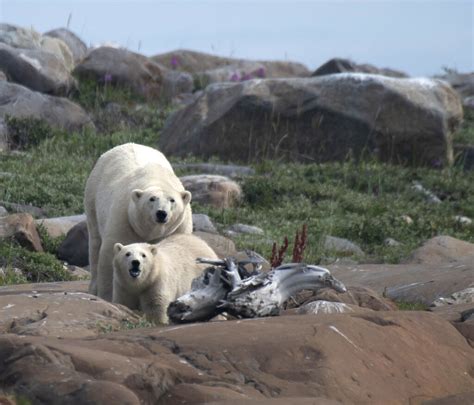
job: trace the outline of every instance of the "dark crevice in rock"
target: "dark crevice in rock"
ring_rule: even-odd
[[[357,315],[355,316],[359,318],[375,324],[381,326],[401,326],[398,324],[390,320],[384,319],[381,317],[370,315]]]

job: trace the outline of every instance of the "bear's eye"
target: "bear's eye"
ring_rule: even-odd
[[[131,253],[129,252],[127,252],[126,255],[126,257],[130,257]]]
[[[141,257],[146,258],[146,255],[144,254],[141,255],[143,256]]]
[[[171,198],[170,201],[171,203],[175,203],[175,199]]]
[[[153,202],[157,199],[154,197],[150,197],[149,201],[152,202]]]

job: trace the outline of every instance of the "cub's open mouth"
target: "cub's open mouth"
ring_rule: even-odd
[[[139,276],[141,272],[140,269],[136,268],[131,268],[129,271],[130,276],[133,278],[135,278]]]

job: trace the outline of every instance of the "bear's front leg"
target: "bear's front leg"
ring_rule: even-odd
[[[145,314],[147,319],[152,322],[156,324],[160,324],[167,325],[169,321],[167,314],[167,308],[170,302],[164,297],[159,295],[157,291],[153,289],[148,290],[150,291],[145,292],[140,295],[140,308]]]
[[[124,305],[133,310],[139,309],[140,307],[139,300],[138,296],[134,293],[129,291],[121,286],[118,282],[114,281],[113,288],[113,297],[112,302]]]
[[[113,257],[113,243],[108,240],[104,240],[100,249],[98,266],[97,271],[97,295],[101,298],[108,301],[112,301],[113,295],[113,263],[112,265]]]

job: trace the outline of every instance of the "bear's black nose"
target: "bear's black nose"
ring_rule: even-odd
[[[162,210],[158,210],[156,213],[156,217],[158,222],[163,223],[165,223],[167,218],[167,212]]]
[[[132,264],[133,267],[139,267],[140,265],[140,261],[138,260],[132,260],[131,264]]]

